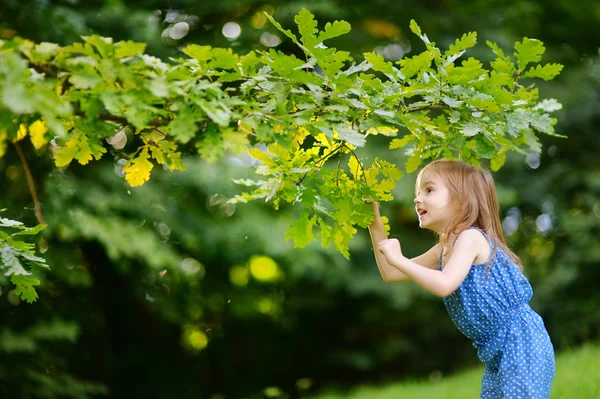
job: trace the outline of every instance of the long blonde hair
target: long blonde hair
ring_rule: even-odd
[[[449,238],[453,232],[457,235],[470,227],[477,227],[485,232],[493,244],[493,251],[488,261],[488,269],[496,253],[496,248],[499,247],[514,261],[522,272],[523,267],[519,258],[508,246],[502,227],[494,182],[490,172],[484,169],[464,163],[465,162],[443,159],[432,162],[422,169],[417,178],[417,189],[424,173],[432,173],[441,177],[449,191],[451,204],[455,207],[455,212],[448,224],[446,230],[440,233],[440,242],[443,248],[447,248]]]

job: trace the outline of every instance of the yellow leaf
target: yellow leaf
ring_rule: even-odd
[[[378,127],[369,128],[366,132],[373,135],[382,134],[386,136],[394,136],[398,131],[398,129],[396,128],[391,127],[387,126],[380,126]]]
[[[357,233],[357,230],[349,224],[345,224],[336,230],[334,234],[333,240],[337,250],[341,252],[343,256],[347,259],[349,259],[348,245],[353,236]]]
[[[389,220],[386,216],[382,216],[381,219],[384,225],[384,229],[387,235],[388,233],[389,235],[390,229]]]
[[[45,123],[41,120],[37,120],[29,126],[29,133],[31,141],[35,148],[39,149],[45,145],[48,141],[46,137],[46,133],[48,129]]]
[[[362,176],[362,170],[357,158],[355,156],[351,156],[348,163],[349,168],[355,180],[359,180]]]
[[[140,186],[150,179],[150,173],[153,167],[152,163],[148,161],[149,156],[148,149],[144,148],[138,157],[131,160],[127,163],[123,169],[125,176],[126,181],[133,187]]]
[[[310,133],[306,128],[302,127],[300,127],[296,132],[293,139],[293,144],[295,148],[299,148],[303,143],[305,139]]]
[[[68,140],[65,145],[57,149],[55,153],[55,165],[58,167],[64,167],[68,165],[77,154],[78,150],[78,136],[75,136]]]
[[[16,142],[22,140],[27,134],[27,128],[24,124],[20,124],[16,139],[14,141]]]
[[[87,137],[83,136],[80,136],[79,149],[76,155],[76,158],[81,165],[85,165],[93,159],[92,150],[89,145]]]
[[[331,148],[332,146],[329,141],[325,133],[319,133],[319,134],[315,136],[316,140],[322,144],[324,146],[328,148]]]

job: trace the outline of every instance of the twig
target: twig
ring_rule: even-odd
[[[28,183],[29,191],[34,203],[34,210],[38,223],[41,224],[46,225],[45,221],[42,214],[39,200],[37,194],[35,184],[25,155],[22,150],[18,142],[14,142],[15,146],[23,168]]]
[[[317,165],[323,161],[325,161],[330,157],[341,149],[341,148],[345,145],[341,144],[335,148],[318,159],[311,168],[311,170],[307,171],[300,180],[296,182],[296,185],[300,185],[305,179],[309,174],[312,170],[313,171],[316,167],[318,171]]]
[[[511,93],[515,93],[514,92],[517,86],[518,82],[520,78],[521,72],[521,70],[518,70],[514,73],[516,73],[516,78],[515,80],[512,88]]]
[[[339,188],[339,177],[340,167],[342,156],[342,154],[341,153],[338,159],[338,162],[336,176],[336,187]]]
[[[362,171],[363,180],[364,180],[367,187],[370,188],[368,183],[366,179],[366,175],[365,170],[359,158],[356,154],[353,149],[349,147],[346,143],[343,143],[343,146],[347,148],[352,154],[356,159],[359,166]]]

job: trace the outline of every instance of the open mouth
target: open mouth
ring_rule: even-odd
[[[420,217],[421,217],[427,213],[427,211],[426,210],[418,209],[417,212],[419,216]]]

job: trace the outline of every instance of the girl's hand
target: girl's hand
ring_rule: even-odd
[[[403,257],[401,249],[400,242],[396,239],[386,239],[379,242],[378,246],[378,250],[384,255],[389,264],[394,262],[392,261],[397,261]]]
[[[381,219],[380,210],[377,202],[373,201],[368,201],[369,204],[372,205],[374,213],[374,219],[371,223],[372,225],[379,222],[383,223]]]

